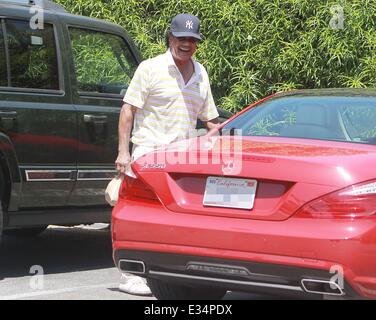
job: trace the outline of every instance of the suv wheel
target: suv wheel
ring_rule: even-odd
[[[0,164],[0,243],[1,241],[3,230],[4,220],[4,216],[2,202],[4,191],[4,178],[2,168]]]
[[[0,200],[0,243],[1,241],[3,230],[3,213],[1,201],[1,197]]]
[[[227,290],[220,288],[200,287],[202,286],[192,287],[182,286],[182,285],[149,278],[147,281],[150,288],[154,296],[159,300],[219,300],[223,298]]]
[[[11,229],[5,230],[3,232],[3,234],[8,236],[23,237],[31,237],[36,236],[45,231],[48,226],[49,225],[45,225],[45,226],[34,227],[30,228],[15,229]]]

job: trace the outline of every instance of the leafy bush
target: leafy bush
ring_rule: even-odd
[[[126,59],[124,58],[123,53],[128,51],[122,46],[123,42],[117,37],[99,33],[73,28],[70,33],[70,37],[72,42],[72,49],[75,62],[75,66],[80,90],[93,90],[98,84],[105,85],[114,85],[119,87],[119,89],[129,83],[136,67],[128,64]],[[100,88],[96,88],[101,93]]]
[[[196,56],[206,67],[210,76],[214,95],[218,104],[229,110],[237,111],[258,98],[277,91],[295,88],[354,87],[376,87],[376,0],[339,0],[335,1],[305,0],[113,0],[57,0],[70,12],[108,20],[121,25],[126,28],[135,41],[145,58],[154,56],[165,51],[164,33],[175,14],[186,12],[197,15],[202,21],[202,32],[206,38],[199,46]],[[343,29],[333,29],[330,25],[334,20],[333,5],[342,5],[345,20]]]

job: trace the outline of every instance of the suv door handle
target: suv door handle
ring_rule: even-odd
[[[84,114],[84,122],[87,123],[106,123],[107,121],[107,116],[105,115],[99,116],[87,114]]]
[[[15,111],[0,111],[0,119],[3,120],[15,120],[17,116],[17,112]]]

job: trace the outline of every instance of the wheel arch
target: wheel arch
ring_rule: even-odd
[[[0,168],[2,177],[3,189],[0,195],[3,206],[4,213],[8,211],[16,211],[18,208],[17,201],[15,201],[20,194],[21,182],[21,175],[15,150],[11,141],[9,137],[2,133],[0,133]]]

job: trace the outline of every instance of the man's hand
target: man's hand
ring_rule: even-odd
[[[219,119],[217,118],[214,119],[209,121],[208,120],[205,124],[208,130],[206,136],[211,136],[218,135],[218,130],[221,125],[221,123],[219,123]]]
[[[205,123],[206,126],[209,131],[219,128],[221,124],[219,121],[218,117],[216,118],[206,122]]]
[[[129,152],[127,151],[123,152],[119,152],[118,156],[115,162],[116,166],[116,170],[124,174],[127,167],[131,162],[131,157]]]

